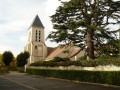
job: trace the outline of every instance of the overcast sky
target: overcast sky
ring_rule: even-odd
[[[45,38],[46,38],[49,32],[52,31],[52,25],[49,16],[50,16],[54,13],[56,9],[60,4],[58,0],[1,0],[0,3],[0,51],[1,55],[4,51],[8,50],[12,51],[15,56],[24,50],[24,47],[27,42],[27,30],[31,24],[35,16],[38,14],[45,28]],[[46,45],[49,46],[57,46],[53,43],[50,43],[49,41],[46,41]]]

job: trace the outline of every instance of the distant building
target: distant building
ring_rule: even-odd
[[[54,48],[50,47],[48,47],[45,45],[44,34],[44,27],[40,19],[39,18],[38,14],[33,21],[31,25],[28,30],[28,41],[24,49],[24,50],[29,52],[30,53],[30,57],[29,60],[28,65],[37,61],[42,60],[50,60],[54,58],[55,57],[70,58],[71,60],[75,60],[79,57],[83,56],[84,55],[84,51],[80,51],[80,48],[75,46],[70,45],[68,46],[61,47],[59,46]]]

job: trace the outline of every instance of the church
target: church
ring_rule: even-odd
[[[38,15],[37,14],[29,28],[28,29],[28,39],[27,43],[24,48],[24,50],[29,52],[30,53],[30,57],[28,61],[28,65],[37,61],[43,60],[47,60],[46,61],[54,59],[56,57],[66,58],[70,58],[72,60],[77,60],[77,58],[81,57],[82,55],[83,57],[85,52],[80,50],[80,48],[76,46],[70,45],[69,46],[65,45],[66,46],[62,47],[59,45],[59,46],[54,48],[52,47],[47,47],[45,43],[44,32],[45,27],[44,26],[41,21]]]

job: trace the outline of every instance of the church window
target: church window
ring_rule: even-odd
[[[37,35],[36,37],[36,42],[37,40]]]
[[[38,33],[37,34],[37,29],[36,32],[36,37]]]
[[[37,46],[35,46],[35,49],[37,49]]]
[[[37,40],[37,29],[36,31],[36,42]]]
[[[41,34],[40,30],[39,32],[39,36]]]
[[[39,30],[39,41],[40,43],[40,38],[41,32]]]

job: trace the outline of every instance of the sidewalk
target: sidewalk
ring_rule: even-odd
[[[17,71],[11,71],[10,70],[9,75],[25,75],[27,73],[21,73]]]

